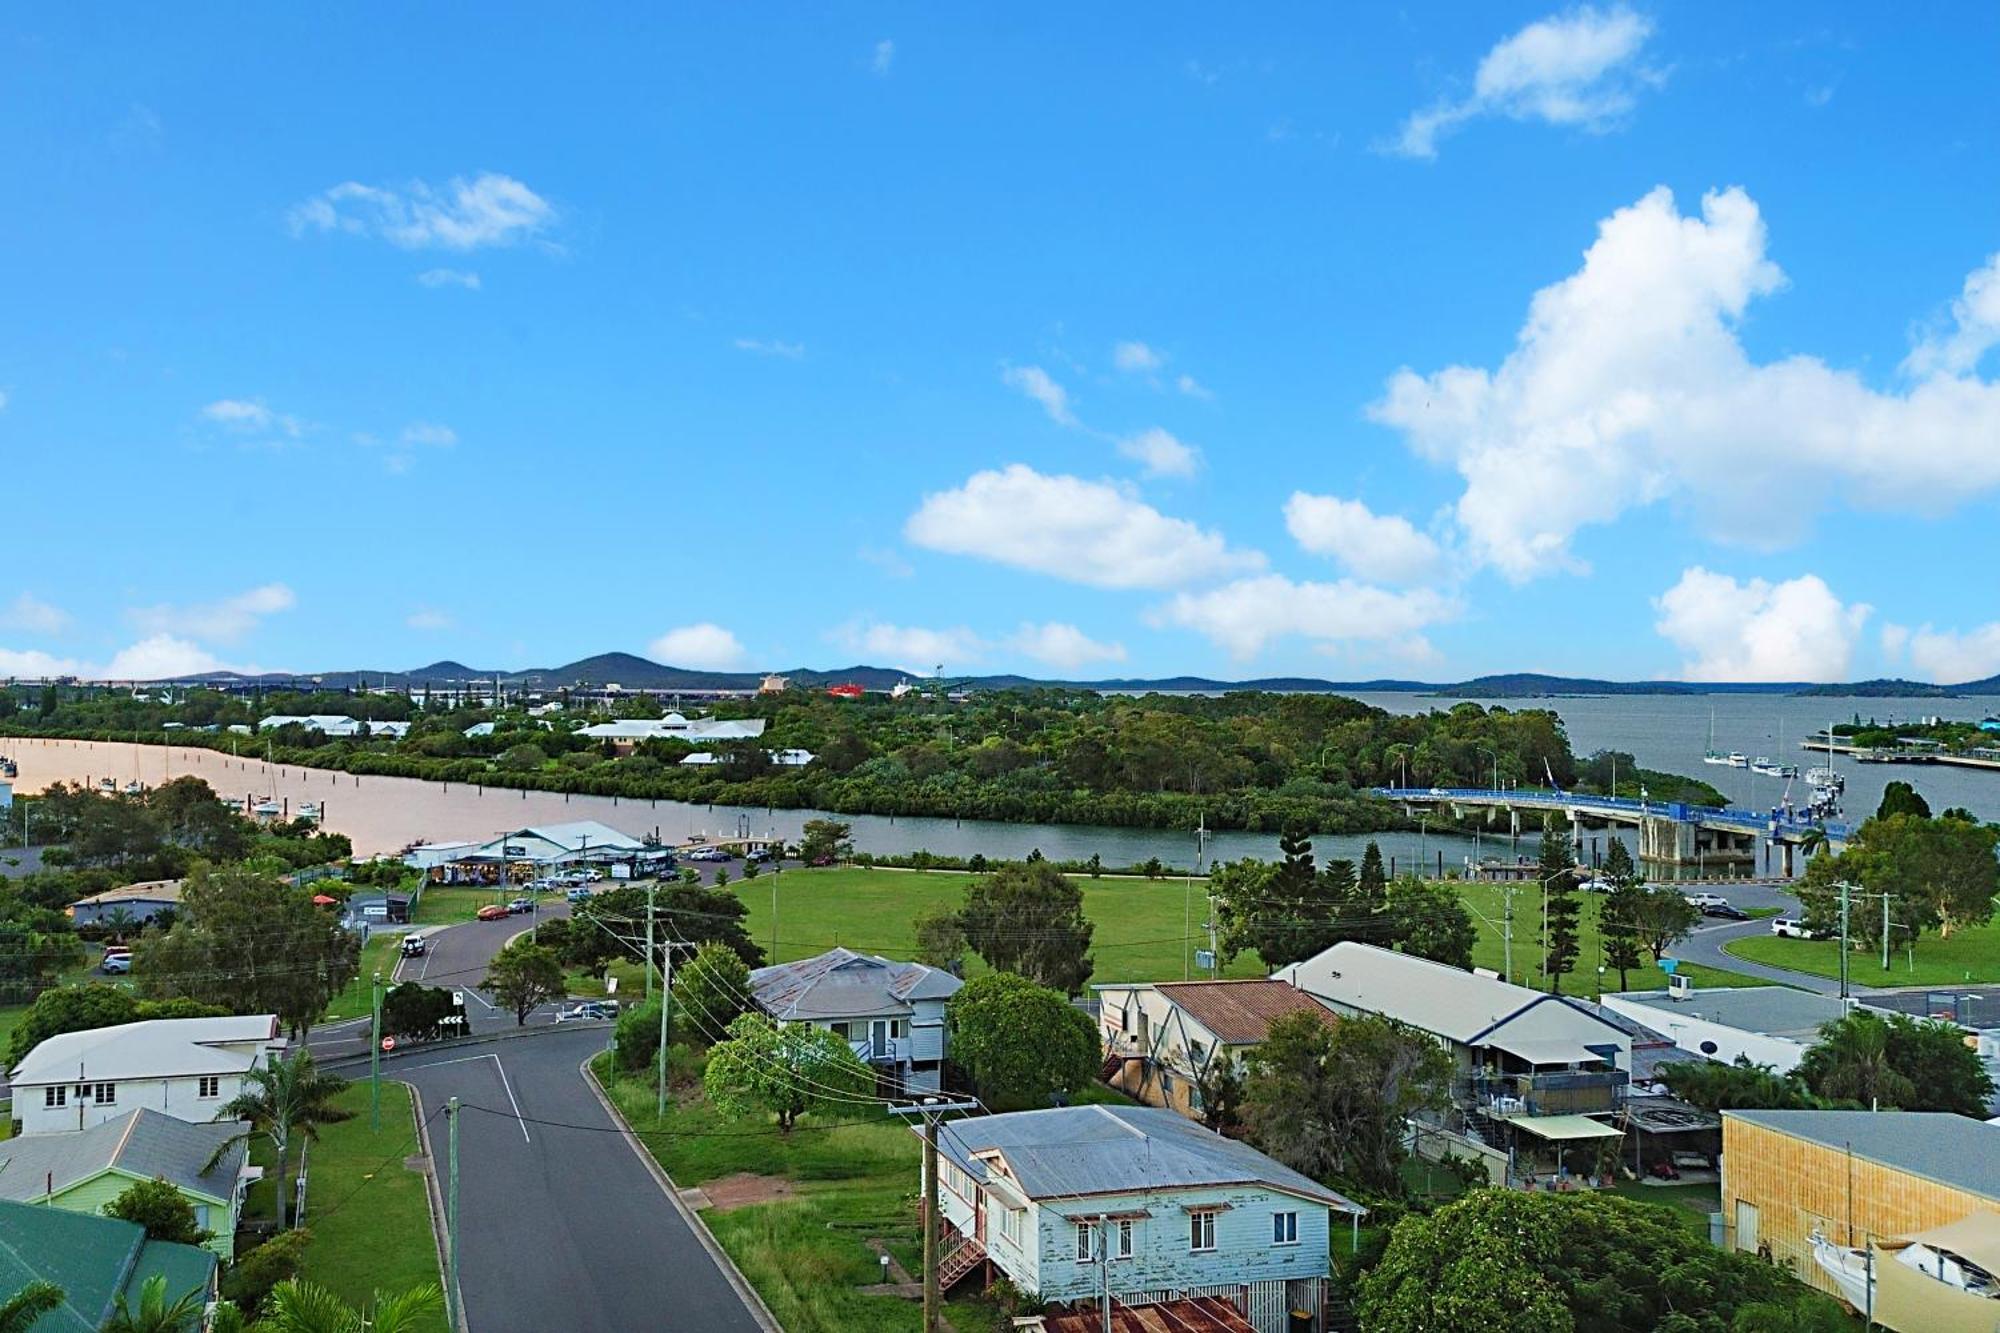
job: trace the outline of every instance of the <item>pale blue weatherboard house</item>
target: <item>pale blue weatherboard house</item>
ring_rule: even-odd
[[[1283,1333],[1292,1309],[1313,1311],[1316,1329],[1329,1265],[1332,1213],[1362,1216],[1362,1207],[1256,1150],[1162,1108],[1089,1106],[1012,1113],[953,1121],[939,1129],[940,1214],[950,1229],[941,1270],[949,1285],[985,1264],[1045,1304],[1093,1303],[1106,1291],[1121,1305],[1143,1305],[1200,1295],[1227,1298],[1260,1333]]]

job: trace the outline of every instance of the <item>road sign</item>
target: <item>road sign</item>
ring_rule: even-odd
[[[1215,969],[1215,952],[1205,949],[1198,949],[1195,953],[1195,965],[1199,968],[1210,970]]]

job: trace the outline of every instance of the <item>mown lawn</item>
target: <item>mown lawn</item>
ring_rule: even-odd
[[[400,953],[401,935],[378,930],[362,948],[359,969],[355,979],[330,1002],[322,1021],[333,1022],[366,1016],[372,1013],[373,975],[379,969],[383,978],[385,989],[394,985],[393,972]]]
[[[2000,924],[1957,930],[1947,939],[1929,933],[1917,940],[1912,951],[1891,950],[1889,969],[1882,969],[1880,950],[1849,953],[1849,981],[1859,986],[1940,986],[2000,982]],[[1774,936],[1753,936],[1726,944],[1726,952],[1747,960],[1830,978],[1839,976],[1840,953],[1838,940],[1805,940]]]
[[[420,1152],[411,1111],[412,1095],[404,1084],[383,1081],[381,1131],[370,1130],[370,1090],[365,1080],[352,1084],[337,1100],[354,1118],[324,1127],[309,1156],[309,1190],[305,1223],[312,1236],[300,1277],[324,1285],[351,1303],[365,1301],[375,1289],[393,1293],[441,1280],[423,1175],[404,1166],[404,1159]],[[426,1333],[443,1333],[446,1323],[441,1312],[421,1323]]]
[[[504,904],[520,894],[517,890],[463,886],[432,885],[425,887],[413,909],[413,926],[430,926],[452,924],[474,920],[479,907],[495,903]]]
[[[789,1135],[779,1135],[769,1121],[725,1119],[703,1100],[686,1064],[665,1119],[655,1118],[655,1087],[645,1078],[611,1077],[608,1054],[594,1065],[620,1112],[678,1186],[698,1185],[741,1172],[785,1178],[799,1191],[794,1198],[704,1213],[704,1221],[789,1333],[916,1333],[921,1325],[921,1304],[898,1297],[862,1294],[857,1288],[880,1281],[880,1261],[865,1241],[880,1239],[910,1272],[918,1273],[921,1241],[915,1210],[921,1147],[906,1123],[857,1106],[852,1113],[808,1117]],[[998,1310],[974,1298],[948,1302],[948,1319],[965,1333],[1007,1328]]]
[[[810,956],[836,945],[907,958],[914,946],[914,920],[932,904],[960,902],[972,877],[962,874],[842,867],[792,870],[730,885],[747,906],[750,933],[780,962]],[[1095,926],[1093,983],[1179,979],[1191,973],[1193,950],[1207,947],[1205,886],[1195,880],[1190,904],[1186,880],[1095,879],[1080,876],[1086,914]],[[1453,882],[1472,912],[1479,934],[1474,950],[1474,965],[1500,971],[1506,961],[1507,885]],[[1512,979],[1538,989],[1551,988],[1540,972],[1541,893],[1533,884],[1515,886],[1512,896]],[[1600,894],[1578,894],[1582,906],[1580,953],[1575,970],[1563,979],[1564,993],[1593,997],[1600,993]],[[1257,955],[1246,952],[1221,970],[1224,977],[1253,977],[1268,974]],[[1634,989],[1657,988],[1665,984],[1651,964],[1630,974]],[[1709,984],[1756,984],[1717,971]],[[984,970],[976,958],[968,961],[970,973]],[[1617,989],[1615,971],[1601,979]],[[773,893],[777,927],[773,936]]]

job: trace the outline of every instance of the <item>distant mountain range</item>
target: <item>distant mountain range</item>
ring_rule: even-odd
[[[1389,679],[1337,681],[1306,677],[1272,677],[1230,681],[1197,676],[1080,680],[1001,675],[950,678],[954,688],[999,689],[1059,686],[1123,692],[1215,692],[1233,690],[1280,692],[1395,692],[1491,699],[1602,695],[1798,694],[1844,697],[1935,697],[2000,695],[2000,675],[1949,687],[1904,680],[1872,680],[1848,684],[1645,681],[1628,682],[1511,672],[1452,683]],[[478,669],[450,659],[409,670],[346,670],[311,673],[270,673],[253,677],[219,671],[184,679],[189,682],[286,687],[311,682],[326,688],[441,686],[498,678],[510,685],[547,687],[617,685],[630,690],[755,690],[764,678],[763,672],[733,672],[678,668],[626,653],[607,653],[554,667],[517,670]],[[798,668],[780,673],[802,688],[853,682],[869,690],[886,690],[913,677],[909,672],[877,666],[857,665],[829,670]]]

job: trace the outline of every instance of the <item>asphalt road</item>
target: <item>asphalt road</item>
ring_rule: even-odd
[[[418,1087],[426,1116],[440,1111],[452,1095],[460,1098],[460,1281],[470,1333],[542,1333],[556,1329],[603,1333],[667,1327],[704,1333],[757,1333],[761,1324],[585,1082],[579,1066],[609,1040],[601,1024],[483,1046],[450,1048],[393,1061],[393,1076]],[[448,1152],[445,1119],[440,1112],[429,1123],[441,1186]]]
[[[1686,962],[1743,974],[1823,994],[1838,994],[1839,981],[1751,962],[1725,953],[1722,946],[1733,940],[1768,934],[1771,926],[1768,918],[1739,922],[1704,918],[1702,924],[1671,950],[1674,956]],[[1796,898],[1782,888],[1767,884],[1746,884],[1716,889],[1734,905],[1743,908],[1776,907],[1786,914],[1796,914],[1800,908]]]

